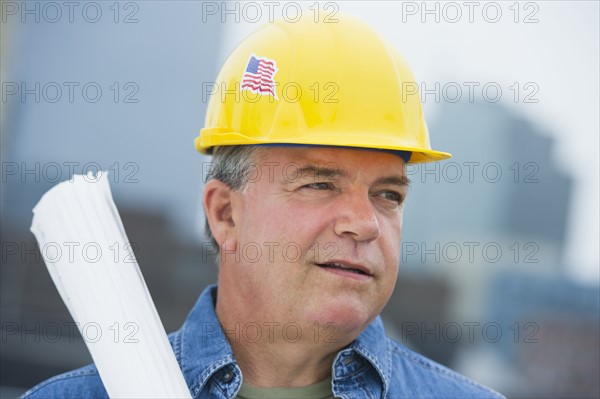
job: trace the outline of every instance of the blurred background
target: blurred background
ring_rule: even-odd
[[[300,15],[333,22],[338,12],[360,16],[400,49],[416,74],[434,148],[454,153],[450,161],[408,168],[412,184],[405,211],[401,267],[396,290],[383,315],[389,334],[407,346],[511,397],[600,397],[599,210],[599,3],[591,1],[477,2],[410,2],[406,1],[298,2],[102,1],[93,2],[2,1],[1,60],[1,227],[0,304],[1,318],[0,397],[14,397],[52,375],[87,364],[92,360],[80,336],[67,328],[72,321],[51,280],[30,230],[31,210],[46,190],[76,173],[109,169],[111,189],[146,281],[167,331],[177,330],[202,289],[217,280],[213,253],[203,252],[202,177],[209,159],[197,154],[192,143],[202,125],[210,86],[227,55],[246,35],[273,17],[294,21]]]

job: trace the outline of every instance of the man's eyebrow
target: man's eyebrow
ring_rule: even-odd
[[[333,179],[348,176],[347,172],[338,168],[333,164],[326,164],[322,165],[307,165],[300,167],[291,167],[285,168],[283,173],[284,177],[283,182],[288,182],[287,183],[299,180],[305,178],[322,178]]]
[[[318,165],[306,165],[299,168],[288,168],[287,173],[284,168],[284,177],[283,182],[292,182],[304,178],[321,178],[334,179],[342,177],[347,177],[348,173],[344,170],[337,168],[334,164],[326,165],[322,166]],[[375,184],[386,184],[404,186],[410,186],[410,179],[405,175],[393,175],[380,178],[375,181]]]
[[[404,186],[409,186],[410,184],[410,180],[407,176],[403,175],[398,176],[394,175],[396,176],[392,176],[384,177],[379,179],[374,183],[379,184],[386,184]]]

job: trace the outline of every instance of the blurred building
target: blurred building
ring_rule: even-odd
[[[454,158],[438,164],[410,166],[408,172],[412,181],[404,216],[402,266],[396,290],[384,313],[386,323],[403,343],[508,395],[518,397],[597,397],[600,354],[598,288],[581,287],[566,279],[563,257],[568,207],[574,181],[554,162],[552,137],[501,105],[481,103],[442,104],[437,117],[430,126],[434,147],[449,150]]]
[[[54,374],[87,364],[91,359],[67,311],[51,281],[29,229],[33,208],[44,192],[59,182],[68,180],[73,173],[108,169],[111,188],[131,242],[137,243],[138,259],[166,329],[170,331],[178,328],[204,286],[215,281],[216,270],[211,258],[200,253],[200,201],[204,158],[198,155],[192,143],[204,119],[206,97],[202,94],[214,79],[225,55],[220,52],[224,26],[217,18],[206,21],[200,20],[202,1],[182,7],[164,2],[148,2],[71,4],[72,14],[64,3],[24,2],[2,2],[2,61],[1,146],[2,176],[0,191],[2,254],[0,268],[0,311],[2,339],[0,349],[0,397],[13,397]]]
[[[508,274],[499,277],[494,281],[489,298],[489,320],[494,320],[503,325],[511,325],[511,329],[496,345],[496,351],[513,370],[519,375],[509,393],[521,397],[553,397],[576,398],[600,396],[600,382],[597,377],[600,371],[600,308],[598,288],[593,287],[582,287],[570,282],[560,275],[553,278],[542,277],[538,275]]]

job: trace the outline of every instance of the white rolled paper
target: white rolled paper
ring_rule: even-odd
[[[108,173],[103,171],[96,176],[90,174],[86,176],[76,175],[69,181],[60,183],[45,194],[34,208],[31,230],[35,236],[52,279],[86,343],[110,398],[191,398],[190,394],[134,255],[112,197],[108,181]]]

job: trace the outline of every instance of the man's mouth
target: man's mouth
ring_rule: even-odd
[[[330,262],[320,263],[316,263],[319,267],[342,270],[340,271],[348,272],[360,275],[370,276],[372,275],[367,267],[360,265],[352,264],[347,262],[331,261]]]

